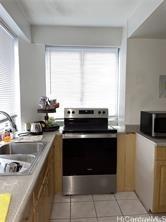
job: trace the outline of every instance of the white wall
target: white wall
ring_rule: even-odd
[[[144,22],[159,6],[160,5],[165,1],[163,0],[140,0],[140,4],[139,7],[137,7],[135,11],[130,17],[128,20],[128,37],[131,37],[132,35]]]
[[[100,46],[120,46],[121,42],[122,34],[122,28],[118,28],[90,27],[68,27],[48,26],[32,26],[32,42],[34,43],[38,43],[51,45],[51,44],[63,46],[79,45]]]
[[[127,63],[126,84],[126,103],[125,120],[127,124],[139,124],[140,118],[140,110],[162,110],[166,111],[166,98],[159,98],[159,75],[166,75],[166,40],[142,39],[128,39],[127,59]]]
[[[0,15],[1,17],[4,21],[16,35],[26,40],[30,41],[31,39],[31,30],[30,25],[26,19],[23,13],[22,14],[22,10],[20,7],[20,3],[19,5],[16,1],[8,0],[0,0]]]
[[[118,111],[119,121],[119,125],[123,125],[125,121],[125,93],[126,75],[126,66],[127,42],[127,29],[126,26],[123,30],[122,41],[120,51],[120,56],[119,54],[120,59],[119,64],[120,71],[119,84],[119,107]]]
[[[45,95],[46,90],[45,85],[45,48],[43,45],[31,44],[26,42],[20,39],[19,44],[19,50],[20,72],[20,80],[21,102],[21,116],[22,126],[24,126],[24,123],[43,119],[43,114],[41,114],[37,113],[37,106],[39,102],[40,98],[40,96]]]

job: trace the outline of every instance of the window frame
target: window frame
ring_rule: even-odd
[[[49,45],[45,45],[45,78],[47,77],[47,73],[46,75],[47,69],[47,59],[49,58],[46,58],[47,50],[49,48],[57,48],[59,52],[64,50],[65,52],[70,49],[74,51],[75,50],[82,49],[84,50],[89,49],[93,51],[94,50],[98,49],[102,51],[103,50],[104,52],[112,50],[116,50],[117,52],[117,90],[117,97],[116,95],[117,103],[116,101],[117,106],[116,107],[117,115],[109,115],[109,121],[110,121],[115,124],[119,123],[118,122],[119,116],[119,97],[120,79],[120,48],[118,47],[112,46],[114,47],[108,46],[63,46]],[[46,94],[48,97],[47,90],[47,84],[45,80],[46,88]],[[61,120],[64,118],[62,117],[56,117],[56,119]],[[50,83],[50,88],[51,88],[51,84]],[[51,93],[51,89],[50,89],[49,90]],[[50,80],[51,82],[51,78],[50,76]],[[51,74],[50,75],[51,77]]]

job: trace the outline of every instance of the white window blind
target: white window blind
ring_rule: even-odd
[[[56,98],[60,103],[60,107],[61,108],[57,109],[56,117],[63,117],[63,109],[66,107],[94,107],[109,108],[109,115],[112,116],[117,117],[118,107],[118,48],[83,48],[77,47],[73,48],[65,47],[46,47],[46,87],[47,95],[51,98]]]
[[[16,48],[16,41],[12,34],[11,35],[4,26],[0,23],[0,110],[4,111],[10,114],[10,115],[14,115],[18,114],[17,109],[18,111],[18,104],[17,99],[18,101],[17,94],[18,90],[17,86],[18,82],[18,77],[16,74],[15,58]],[[4,119],[5,117],[1,115],[0,114],[0,119]]]

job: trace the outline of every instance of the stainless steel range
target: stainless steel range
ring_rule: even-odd
[[[117,154],[117,130],[111,127],[108,127],[108,109],[92,108],[65,108],[64,113],[63,147],[63,191],[64,195],[77,194],[83,194],[116,193],[116,176]]]

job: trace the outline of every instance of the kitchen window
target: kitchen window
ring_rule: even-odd
[[[59,103],[60,101],[60,107],[61,108],[57,109],[56,117],[63,117],[63,109],[66,107],[94,107],[109,108],[109,115],[113,117],[118,117],[118,63],[119,57],[118,48],[97,48],[99,47],[92,48],[88,47],[84,48],[78,47],[46,47],[46,92],[48,97],[52,98],[56,98]]]
[[[4,23],[0,21],[0,110],[7,112],[9,114],[14,117],[19,114],[19,106],[20,108],[19,99],[19,89],[18,68],[18,53],[17,38],[12,34]],[[1,123],[0,127],[3,128],[2,123],[5,118],[4,116],[0,114],[0,123]]]

